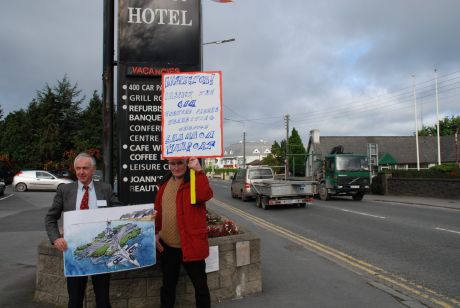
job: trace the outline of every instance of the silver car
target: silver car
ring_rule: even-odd
[[[22,192],[28,190],[57,190],[58,186],[65,184],[74,182],[68,179],[58,177],[46,171],[40,170],[25,170],[19,172],[14,176],[12,184],[16,191]]]
[[[245,201],[255,197],[256,195],[252,185],[255,181],[256,182],[263,180],[274,179],[274,175],[273,171],[270,167],[266,166],[256,166],[252,167],[248,167],[247,169],[238,169],[235,175],[233,176],[231,186],[231,196],[234,198],[241,198],[241,200]]]

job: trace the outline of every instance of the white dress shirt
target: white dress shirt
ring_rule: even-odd
[[[88,186],[89,198],[88,203],[89,209],[97,209],[97,198],[93,181],[91,181],[91,182]],[[78,183],[77,195],[76,204],[76,210],[80,210],[81,201],[85,192],[84,186],[79,180]]]

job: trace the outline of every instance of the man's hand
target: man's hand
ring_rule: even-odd
[[[160,253],[164,251],[164,247],[161,245],[160,240],[159,234],[155,234],[156,246],[156,248]]]
[[[53,244],[55,247],[57,249],[62,252],[65,252],[63,251],[67,250],[67,243],[65,239],[63,238],[59,238],[55,240]]]
[[[202,170],[201,166],[199,162],[198,158],[194,157],[190,157],[188,162],[188,166],[189,168],[194,170],[197,171],[197,172]]]

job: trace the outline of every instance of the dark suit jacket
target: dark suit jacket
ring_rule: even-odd
[[[76,210],[76,200],[77,196],[78,182],[71,183],[59,186],[58,188],[51,207],[47,213],[45,219],[46,230],[51,243],[60,237],[58,222],[63,212]],[[107,200],[107,206],[111,206],[118,205],[118,202],[113,194],[111,186],[105,183],[93,181],[96,194],[97,200]]]

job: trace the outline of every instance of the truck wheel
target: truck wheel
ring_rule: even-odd
[[[363,198],[364,194],[362,193],[358,193],[352,196],[352,197],[354,201],[361,201]]]
[[[259,208],[263,207],[262,206],[262,197],[259,195],[257,195],[256,198],[256,206]]]
[[[319,195],[321,200],[326,201],[330,199],[330,196],[327,190],[325,183],[321,183],[319,187]]]
[[[262,196],[261,202],[261,206],[264,210],[268,210],[269,209],[268,204],[268,199],[263,197]]]

